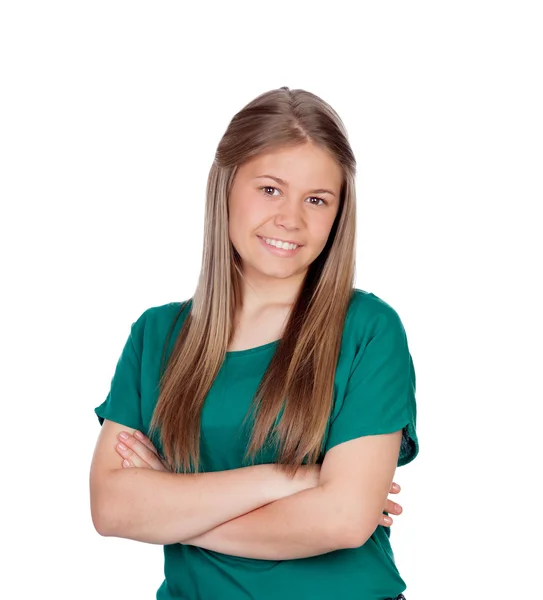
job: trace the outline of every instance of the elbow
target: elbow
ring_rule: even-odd
[[[104,537],[108,537],[111,535],[110,531],[107,526],[107,523],[102,517],[98,518],[92,513],[92,521],[95,529],[98,534]]]
[[[359,502],[345,502],[345,496],[336,493],[328,500],[327,505],[329,513],[334,516],[329,522],[327,530],[328,537],[334,550],[348,549],[362,547],[376,528],[377,524],[371,529],[370,519],[364,517],[359,513],[363,513]]]
[[[333,551],[354,548],[362,545],[361,540],[362,536],[359,528],[352,520],[340,521],[335,520],[330,524],[331,526],[327,532],[327,538],[329,541],[329,551]]]
[[[118,536],[118,531],[120,523],[115,511],[116,503],[113,492],[109,484],[111,481],[106,478],[99,483],[96,482],[90,486],[90,507],[92,523],[97,533],[104,537]]]
[[[377,527],[378,523],[369,523],[368,520],[362,521],[359,519],[350,519],[347,524],[341,528],[342,533],[340,541],[342,549],[349,549],[358,548],[364,545],[371,536]]]
[[[100,507],[102,508],[91,510],[92,521],[95,529],[100,536],[107,537],[124,537],[122,533],[122,523],[113,515],[111,510],[104,507]]]
[[[113,531],[111,514],[107,507],[112,505],[103,499],[97,498],[97,494],[91,494],[91,517],[93,525],[98,534],[104,537],[109,537],[114,535]]]

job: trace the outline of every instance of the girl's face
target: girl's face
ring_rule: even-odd
[[[245,276],[286,279],[292,277],[297,280],[304,275],[310,264],[317,258],[324,248],[339,208],[339,201],[343,175],[341,168],[327,152],[314,144],[307,143],[299,146],[289,147],[264,153],[243,164],[237,171],[228,201],[230,238],[242,261],[242,268]]]

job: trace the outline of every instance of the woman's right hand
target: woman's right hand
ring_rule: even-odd
[[[156,448],[148,437],[139,431],[134,431],[133,435],[123,431],[118,434],[118,443],[115,448],[120,457],[124,459],[121,464],[123,468],[139,467],[166,472],[170,470],[165,460],[159,454]]]
[[[296,482],[297,486],[301,486],[301,489],[297,489],[296,492],[306,489],[310,489],[319,485],[321,465],[302,465],[297,472],[294,479]],[[389,515],[400,515],[403,511],[403,508],[388,497],[379,524],[386,527],[390,527],[394,520]],[[399,484],[392,482],[389,492],[389,494],[398,494],[401,490]],[[389,516],[384,514],[385,510]]]

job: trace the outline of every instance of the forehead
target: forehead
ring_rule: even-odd
[[[307,143],[302,145],[285,147],[264,152],[258,155],[242,165],[239,170],[240,175],[247,178],[251,178],[266,174],[276,176],[294,185],[320,187],[333,186],[340,188],[343,176],[341,167],[328,151],[312,143]]]

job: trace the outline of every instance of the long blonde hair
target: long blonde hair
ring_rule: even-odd
[[[251,440],[245,454],[252,457],[272,438],[278,445],[278,462],[291,477],[301,464],[315,464],[319,456],[333,402],[334,379],[346,314],[353,292],[355,269],[355,242],[356,206],[355,185],[356,163],[342,120],[329,105],[317,96],[305,90],[283,87],[259,95],[233,117],[218,146],[207,184],[202,265],[190,312],[183,323],[160,381],[160,392],[150,425],[150,435],[159,429],[164,458],[174,470],[198,472],[200,459],[200,414],[206,396],[222,364],[234,332],[234,317],[241,302],[241,260],[229,237],[227,199],[238,167],[261,152],[311,141],[328,151],[342,168],[344,174],[338,212],[325,248],[310,266],[293,306],[276,350],[258,388],[248,415],[254,411],[255,417]],[[184,303],[176,317],[186,308]],[[275,423],[283,409],[280,421]]]

